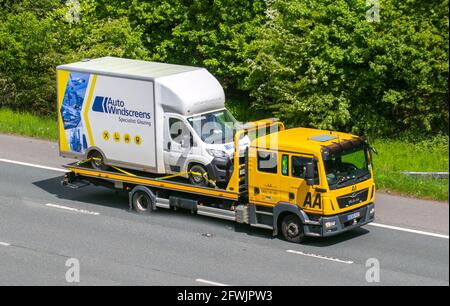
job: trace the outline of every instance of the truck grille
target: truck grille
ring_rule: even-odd
[[[337,198],[338,204],[340,209],[344,208],[349,207],[353,205],[356,205],[363,202],[367,200],[368,194],[368,188],[352,193]]]

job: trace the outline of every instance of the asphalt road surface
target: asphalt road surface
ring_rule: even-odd
[[[89,185],[79,191],[60,186],[63,173],[51,168],[46,169],[24,164],[10,163],[11,160],[58,168],[64,161],[57,156],[57,146],[52,143],[25,138],[0,135],[0,285],[74,285],[66,281],[67,259],[76,258],[80,265],[80,285],[348,285],[449,285],[448,203],[429,202],[378,193],[376,226],[369,225],[333,238],[321,239],[310,239],[304,244],[294,244],[272,237],[270,231],[255,229],[248,226],[191,214],[185,211],[159,210],[145,217],[129,211],[127,194]],[[380,264],[379,282],[367,282],[366,276],[373,262]]]

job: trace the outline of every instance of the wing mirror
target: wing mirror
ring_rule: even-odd
[[[306,164],[305,175],[306,184],[311,186],[316,184],[315,171],[315,166],[313,162],[309,162]]]

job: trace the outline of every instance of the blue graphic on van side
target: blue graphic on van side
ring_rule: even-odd
[[[84,73],[71,72],[70,74],[60,112],[65,130],[67,131],[66,135],[69,140],[70,150],[74,152],[84,152],[87,148],[87,144],[82,121],[82,112],[83,102],[85,98],[87,87],[89,80],[90,74]]]

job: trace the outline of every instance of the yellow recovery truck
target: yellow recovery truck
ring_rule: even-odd
[[[228,183],[223,186],[203,187],[190,184],[185,180],[175,175],[161,176],[113,167],[108,170],[94,169],[90,161],[83,161],[66,165],[70,171],[64,176],[63,185],[78,189],[89,184],[101,185],[128,192],[130,209],[146,214],[161,208],[169,209],[184,208],[198,214],[224,219],[257,227],[272,230],[274,235],[280,234],[287,240],[293,242],[302,242],[306,236],[322,237],[335,235],[361,226],[373,221],[375,214],[374,206],[375,186],[373,178],[372,155],[371,147],[365,138],[338,132],[304,128],[284,129],[284,125],[276,119],[266,119],[242,126],[235,134],[234,139],[235,152],[230,162]],[[257,131],[273,130],[274,126],[276,131],[262,136],[254,137],[245,152],[240,152],[239,141]]]

